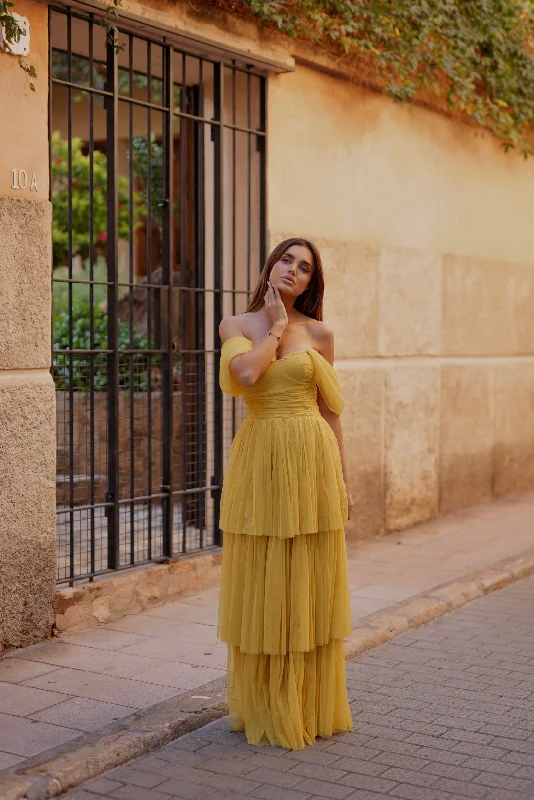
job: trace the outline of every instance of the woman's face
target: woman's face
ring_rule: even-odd
[[[314,262],[312,253],[306,246],[294,245],[288,249],[274,265],[269,276],[269,281],[278,287],[281,295],[299,296],[308,288],[314,269]]]

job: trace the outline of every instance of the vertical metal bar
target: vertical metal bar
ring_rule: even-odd
[[[134,185],[133,162],[133,105],[130,101],[128,105],[128,136],[130,157],[128,167],[129,197],[129,263],[128,267],[129,299],[129,349],[134,350],[133,296],[134,292],[134,242],[135,238],[134,225],[134,204],[133,191]],[[129,505],[130,549],[130,564],[135,564],[135,505],[134,501],[135,493],[135,385],[134,354],[128,354],[129,364],[129,471],[129,492],[131,501]],[[129,38],[129,59],[128,64],[129,98],[133,97],[133,55],[134,39],[130,33]]]
[[[73,284],[69,281],[68,288],[69,342],[69,477],[69,577],[74,579],[74,549],[75,545],[74,528],[74,409],[74,359],[72,354],[73,346]],[[72,90],[70,85],[67,89],[67,137],[68,159],[68,277],[72,281],[73,273],[73,230],[72,207],[73,202],[72,179]],[[67,61],[68,81],[72,82],[72,22],[70,14],[67,14]]]
[[[55,15],[53,10],[49,6],[48,11],[48,35],[49,39],[48,50],[49,102],[48,107],[48,131],[49,153],[49,173],[50,177],[49,184],[49,202],[52,203],[53,195],[52,166],[52,131],[53,123],[52,119],[53,97],[53,63],[52,54],[53,50],[52,43],[52,34],[53,20]],[[50,320],[52,353],[51,354],[52,373],[54,376],[54,368],[57,362],[57,358],[54,352],[54,312]],[[54,271],[52,268],[51,273],[51,297],[54,298]],[[59,575],[59,562],[56,567],[57,571],[57,578],[63,577]],[[56,515],[56,530],[57,528],[58,518]]]
[[[187,124],[185,118],[181,116],[180,121],[180,208],[181,282],[184,287],[188,285],[187,243],[186,230],[187,219],[186,196],[186,138]],[[188,354],[181,352],[181,374],[182,406],[181,434],[182,470],[182,489],[188,489],[187,460],[189,439],[188,432],[188,406],[187,365]],[[182,291],[180,299],[181,313],[181,349],[188,351],[188,315],[189,297],[187,291]],[[189,510],[189,502],[187,494],[182,494],[181,500],[182,506],[182,552],[186,552],[186,539]],[[182,87],[180,101],[181,112],[187,112],[187,93],[186,56],[182,52]]]
[[[148,348],[152,349],[154,345],[152,326],[152,291],[150,287],[152,281],[152,152],[151,109],[147,107],[147,239],[146,243],[147,277],[148,286],[147,291],[147,330]],[[148,376],[147,397],[147,488],[148,528],[147,559],[152,559],[152,501],[150,497],[152,492],[152,357],[148,352],[147,357],[147,372]],[[147,99],[150,104],[152,95],[151,90],[152,77],[151,72],[151,57],[152,50],[150,41],[147,41]]]
[[[95,367],[94,310],[94,262],[95,258],[94,247],[94,100],[93,93],[89,93],[89,234],[89,298],[90,332],[89,348],[91,352],[89,359],[89,385],[90,420],[89,424],[90,472],[90,571],[92,575],[95,571],[95,512],[94,508],[95,498],[95,384],[94,379]],[[93,21],[91,17],[88,22],[89,28],[89,83],[92,88],[93,82]]]
[[[172,554],[173,506],[172,455],[173,433],[173,346],[172,295],[173,289],[172,240],[173,228],[172,224],[173,190],[172,170],[173,166],[172,152],[173,134],[173,105],[172,48],[164,45],[163,103],[166,108],[163,119],[163,168],[162,205],[162,287],[167,286],[167,306],[166,311],[167,329],[162,339],[162,449],[162,484],[167,496],[163,501],[163,556],[170,558]]]
[[[237,235],[236,228],[237,224],[236,215],[236,201],[237,197],[236,186],[237,177],[236,160],[236,137],[237,133],[234,127],[232,131],[232,291],[231,297],[232,305],[232,315],[236,314],[236,253],[236,243]],[[234,126],[236,125],[236,71],[234,67],[232,71],[232,122]],[[233,437],[236,431],[236,400],[232,397],[231,402],[232,414],[231,429]]]
[[[219,125],[216,129],[215,158],[214,261],[214,341],[218,343],[219,337],[218,330],[223,314],[224,262],[224,222],[223,218],[224,198],[224,64],[218,63],[215,69],[215,113],[219,120]],[[214,477],[213,482],[218,488],[214,492],[214,543],[219,546],[222,541],[222,533],[219,527],[219,519],[223,463],[223,408],[221,391],[215,378],[219,374],[220,358],[220,348],[216,346],[214,358],[214,398]]]
[[[252,164],[251,147],[252,135],[249,131],[247,134],[247,259],[246,263],[247,275],[247,305],[250,298],[251,290],[251,233],[252,225],[251,202],[251,178]],[[250,132],[252,126],[251,103],[251,76],[250,71],[247,74],[247,127]]]
[[[108,533],[108,569],[118,569],[120,565],[119,519],[119,455],[118,451],[119,405],[119,363],[117,297],[118,293],[118,57],[113,44],[108,42],[106,46],[107,54],[107,91],[113,95],[106,97],[106,139],[107,161],[107,269],[108,291],[108,343],[107,370],[108,451],[108,491],[105,499],[113,505],[107,507]]]
[[[206,486],[207,445],[206,428],[206,361],[205,348],[206,344],[205,329],[205,270],[204,247],[204,173],[203,169],[204,153],[204,122],[194,122],[194,134],[195,213],[194,211],[195,231],[195,285],[200,291],[195,292],[195,312],[197,337],[196,348],[196,438],[197,464],[197,487]],[[197,492],[196,519],[199,534],[198,546],[202,549],[204,540],[206,492]],[[203,117],[203,60],[199,61],[199,85],[196,94],[196,106],[193,113],[198,117]]]
[[[260,81],[260,129],[265,134],[257,137],[258,150],[260,151],[260,185],[259,189],[260,195],[260,263],[258,267],[260,271],[267,258],[267,165],[268,152],[267,147],[267,79],[261,76]]]

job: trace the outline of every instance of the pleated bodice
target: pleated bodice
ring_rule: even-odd
[[[314,349],[302,349],[272,363],[252,388],[243,389],[231,374],[229,366],[232,358],[250,349],[253,344],[244,337],[232,337],[222,347],[220,381],[223,390],[235,396],[243,394],[247,409],[247,417],[235,436],[228,461],[227,474],[232,480],[225,480],[221,502],[220,526],[223,531],[288,538],[301,534],[341,529],[347,520],[347,504],[337,441],[331,428],[320,413],[317,398],[317,387],[330,409],[339,414],[344,406],[336,373],[330,364]]]

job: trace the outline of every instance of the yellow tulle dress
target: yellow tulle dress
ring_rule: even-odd
[[[320,738],[352,729],[346,686],[344,640],[351,630],[345,538],[343,527],[347,519],[347,499],[342,475],[339,449],[334,432],[320,413],[317,401],[317,386],[330,409],[339,414],[344,406],[337,377],[331,365],[314,349],[300,350],[272,363],[253,387],[244,390],[230,373],[230,360],[252,348],[250,340],[236,336],[223,343],[220,366],[221,390],[234,396],[244,395],[248,415],[234,438],[228,461],[221,499],[220,527],[224,533],[219,615],[219,637],[228,644],[228,700],[232,730],[244,730],[249,743],[278,745],[298,750]]]

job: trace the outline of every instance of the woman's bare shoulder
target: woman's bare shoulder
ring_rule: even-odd
[[[325,343],[333,340],[333,328],[326,323],[315,319],[309,318],[307,325],[309,334],[319,343]]]
[[[243,336],[250,339],[248,332],[250,314],[246,312],[235,316],[229,315],[224,317],[219,326],[219,334],[223,343],[228,339],[237,336]]]
[[[322,321],[310,319],[308,330],[309,334],[313,340],[315,349],[325,357],[332,364],[334,355],[334,333],[332,327]]]

